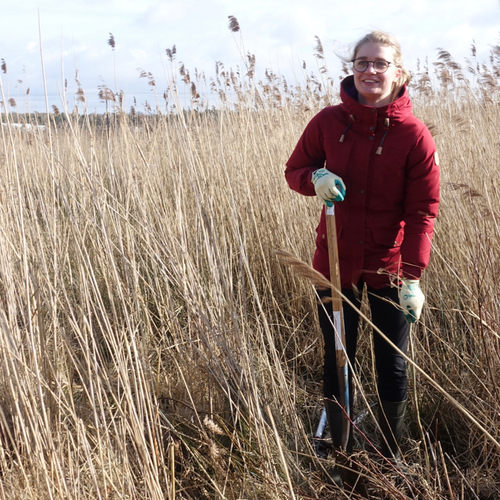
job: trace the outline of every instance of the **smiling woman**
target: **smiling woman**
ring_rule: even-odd
[[[401,457],[400,444],[407,397],[406,356],[410,323],[418,321],[425,300],[418,283],[423,270],[428,265],[433,228],[439,202],[439,168],[436,162],[434,142],[426,126],[413,116],[411,103],[406,88],[410,75],[402,66],[401,53],[398,42],[391,36],[382,32],[371,32],[355,45],[352,57],[354,75],[343,80],[341,87],[341,104],[325,108],[313,118],[306,128],[287,164],[285,175],[290,187],[304,195],[316,195],[329,207],[335,204],[336,235],[327,226],[327,216],[323,210],[317,232],[314,268],[328,278],[339,267],[343,297],[350,299],[343,304],[343,316],[345,324],[345,345],[339,346],[339,328],[330,304],[326,309],[322,303],[317,309],[325,345],[323,388],[328,419],[334,446],[352,451],[352,435],[345,424],[345,413],[338,401],[352,401],[352,369],[349,374],[349,397],[343,398],[345,383],[337,368],[337,351],[347,351],[351,368],[355,366],[361,300],[365,292],[371,311],[373,324],[392,341],[390,345],[375,331],[373,341],[378,379],[379,423],[382,431],[381,452],[386,457],[400,464]],[[338,246],[335,267],[330,262],[330,257]],[[335,482],[339,482],[337,470],[329,475]]]

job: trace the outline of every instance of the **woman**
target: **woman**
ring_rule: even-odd
[[[343,294],[359,307],[358,295],[353,292],[366,286],[373,322],[402,352],[407,353],[409,323],[419,319],[424,299],[419,283],[423,269],[428,265],[434,220],[437,215],[439,200],[439,170],[435,145],[427,127],[412,115],[412,107],[406,87],[410,74],[402,66],[401,50],[397,41],[388,33],[373,31],[357,42],[352,55],[353,74],[341,83],[341,104],[323,109],[308,124],[287,164],[285,174],[289,187],[306,196],[316,195],[327,205],[335,204],[338,247]],[[386,457],[400,459],[399,447],[407,398],[406,364],[404,358],[375,332],[374,343],[380,403],[379,420],[383,435],[381,451]],[[330,320],[320,304],[319,316],[325,344],[324,369],[324,396],[334,446],[340,446],[342,413],[335,400],[340,400],[336,364],[334,331]],[[317,235],[313,266],[329,279],[329,271],[325,211],[323,207]],[[355,360],[359,316],[348,304],[343,303],[347,350],[352,367]],[[348,381],[352,392],[352,378]]]

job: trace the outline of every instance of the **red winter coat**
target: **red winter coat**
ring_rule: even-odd
[[[316,169],[324,167],[341,177],[346,187],[345,200],[335,204],[338,243],[342,286],[347,289],[362,280],[375,289],[390,285],[389,273],[402,275],[408,278],[419,278],[423,269],[428,265],[434,220],[437,215],[439,202],[439,173],[435,144],[426,126],[413,116],[411,102],[405,87],[393,103],[379,108],[363,105],[358,102],[353,77],[349,76],[341,83],[341,104],[323,109],[308,124],[287,164],[285,175],[290,187],[303,195],[314,196],[315,192],[310,176]],[[317,235],[313,267],[329,279],[329,271],[325,211],[323,207]]]

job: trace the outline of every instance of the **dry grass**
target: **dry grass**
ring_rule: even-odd
[[[283,177],[284,164],[309,118],[336,98],[334,81],[324,69],[319,78],[309,75],[304,86],[292,85],[268,71],[264,83],[232,73],[219,64],[210,91],[220,99],[215,107],[198,93],[204,79],[197,79],[189,109],[181,112],[173,83],[169,95],[175,111],[142,117],[113,112],[108,126],[94,126],[89,118],[57,112],[61,125],[42,130],[23,131],[12,126],[1,127],[0,218],[0,497],[11,499],[57,499],[342,498],[342,493],[324,483],[310,440],[321,412],[321,336],[316,319],[316,299],[311,285],[279,263],[273,251],[281,248],[310,263],[320,206],[317,200],[290,192]],[[442,166],[442,205],[435,236],[432,262],[424,277],[427,306],[412,338],[412,397],[403,452],[414,475],[400,487],[395,484],[396,474],[382,475],[377,455],[368,441],[358,440],[360,467],[366,472],[373,498],[496,498],[500,493],[499,425],[500,315],[498,299],[499,217],[500,205],[496,167],[499,162],[498,56],[493,48],[494,64],[480,69],[472,89],[451,60],[441,53],[434,82],[421,70],[412,88],[417,116],[433,126]],[[360,341],[358,413],[376,400],[368,322]],[[369,439],[376,439],[375,423],[369,415],[359,426]],[[183,84],[192,90],[192,83],[184,67]],[[248,55],[247,65],[255,71],[255,56]]]

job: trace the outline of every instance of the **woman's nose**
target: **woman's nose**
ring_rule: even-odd
[[[363,71],[366,72],[376,73],[374,66],[374,62],[370,61],[368,61],[367,64],[368,64],[366,69]]]

